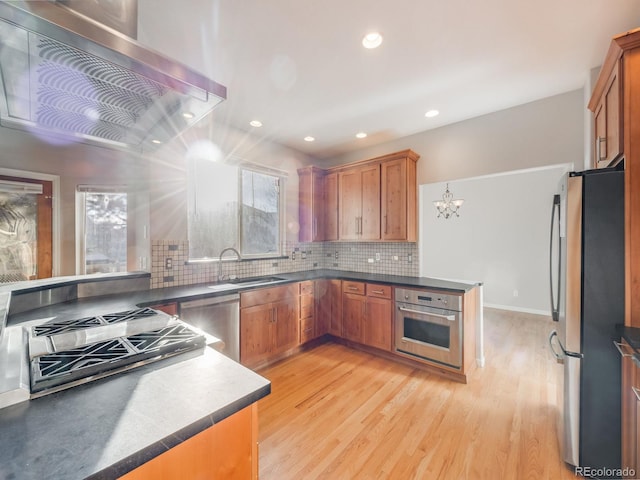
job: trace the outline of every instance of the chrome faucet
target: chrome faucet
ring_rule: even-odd
[[[222,272],[222,258],[224,253],[228,251],[232,251],[237,255],[237,259],[238,261],[242,259],[241,255],[240,254],[235,248],[231,247],[228,247],[223,249],[220,253],[219,257],[218,270],[218,276],[217,274],[218,281],[222,281],[223,277]]]

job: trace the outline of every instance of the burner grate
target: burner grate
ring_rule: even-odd
[[[152,309],[153,308],[146,308],[138,309],[110,314],[102,315],[102,318],[109,324],[138,319],[158,315],[158,312]]]
[[[33,327],[33,336],[49,336],[60,333],[65,332],[85,329],[101,325],[103,324],[98,317],[88,317],[83,319],[64,321],[57,321],[43,324]]]
[[[132,344],[136,350],[145,352],[154,350],[165,349],[175,346],[186,345],[195,340],[202,338],[202,336],[196,333],[184,325],[178,324],[160,330],[138,334],[126,338],[126,340]]]

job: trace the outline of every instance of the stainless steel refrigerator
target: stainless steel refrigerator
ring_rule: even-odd
[[[615,326],[624,324],[625,297],[624,292],[624,172],[615,168],[568,173],[561,183],[559,195],[555,196],[551,223],[550,260],[552,316],[557,323],[549,338],[549,345],[564,373],[559,376],[558,395],[559,416],[558,431],[563,458],[568,463],[575,466],[618,469],[621,463],[621,374],[620,357],[612,341],[620,338]]]

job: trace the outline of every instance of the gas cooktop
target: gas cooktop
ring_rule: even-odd
[[[52,321],[33,327],[29,331],[29,353],[31,364],[31,397],[36,397],[57,391],[188,351],[204,347],[206,341],[205,336],[174,317],[150,308],[143,308],[134,310],[72,320]]]

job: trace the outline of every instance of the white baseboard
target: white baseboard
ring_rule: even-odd
[[[519,307],[495,304],[485,303],[484,307],[494,308],[495,309],[506,310],[524,313],[537,314],[535,315],[551,316],[550,311],[546,310],[542,310]]]

